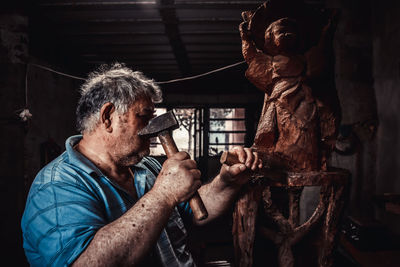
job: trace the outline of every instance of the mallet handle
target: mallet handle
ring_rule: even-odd
[[[164,131],[160,133],[159,133],[158,137],[168,158],[172,157],[175,154],[179,152],[179,151],[174,140],[173,139],[170,132],[168,131]]]
[[[200,196],[198,192],[196,191],[189,201],[189,204],[193,212],[193,214],[196,220],[203,220],[207,218],[208,217],[208,213]],[[170,131],[166,130],[158,134],[159,139],[168,158],[169,158],[173,155],[179,152],[179,151],[174,141],[170,132]]]

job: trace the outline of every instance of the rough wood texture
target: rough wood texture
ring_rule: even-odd
[[[238,202],[235,207],[233,222],[233,232],[236,261],[236,266],[245,267],[250,267],[253,263],[253,248],[254,236],[256,231],[274,243],[278,248],[278,262],[280,267],[289,267],[294,266],[295,262],[292,251],[292,246],[299,242],[315,225],[320,225],[322,234],[320,237],[321,241],[318,258],[318,266],[323,267],[332,266],[332,253],[335,243],[335,237],[339,220],[344,203],[344,196],[343,192],[348,182],[349,172],[345,170],[335,169],[335,171],[329,172],[310,172],[294,173],[282,172],[281,177],[285,177],[286,183],[282,180],[278,182],[271,180],[268,176],[256,179],[244,189]],[[299,200],[303,187],[314,185],[321,186],[319,204],[311,217],[304,223],[299,226]],[[282,212],[274,202],[271,196],[270,187],[280,187],[287,188],[289,196],[289,215],[286,219]],[[264,212],[277,228],[273,230],[258,223],[258,229],[255,229],[257,213],[255,212],[259,204],[260,192],[262,192],[262,203]],[[317,224],[322,220],[323,224]]]
[[[254,85],[265,93],[264,104],[253,146],[259,153],[275,157],[275,165],[281,169],[297,171],[326,170],[326,162],[327,158],[334,147],[340,115],[338,99],[332,77],[332,39],[336,23],[336,15],[334,15],[324,24],[320,14],[315,14],[305,8],[299,1],[281,0],[271,0],[259,7],[254,13],[247,11],[242,14],[244,21],[240,26],[240,32],[242,40],[242,53],[248,65],[246,76]]]
[[[235,251],[235,262],[236,266],[253,266],[252,258],[253,246],[255,234],[255,227],[257,215],[258,206],[261,198],[262,187],[259,185],[255,185],[247,184],[243,189],[236,204],[233,219],[234,223],[232,231]]]
[[[335,236],[343,204],[343,194],[350,174],[343,170],[328,170],[327,159],[335,146],[340,117],[340,107],[334,83],[332,41],[337,22],[337,12],[332,12],[328,15],[309,9],[299,0],[270,0],[263,4],[254,12],[247,11],[242,13],[244,21],[239,28],[242,41],[242,54],[248,65],[246,76],[256,87],[265,93],[264,104],[253,146],[258,152],[266,168],[252,175],[252,181],[257,189],[262,188],[262,201],[266,217],[270,220],[267,227],[257,222],[259,232],[274,243],[278,249],[278,262],[280,267],[291,267],[296,263],[291,248],[317,225],[321,226],[320,244],[318,256],[318,266],[332,266],[332,253],[335,242]],[[234,217],[234,236],[237,267],[253,266],[252,256],[256,216],[253,209],[259,206],[256,202],[258,193],[251,187],[247,187],[236,206]],[[321,186],[319,205],[308,221],[299,226],[299,199],[304,186]],[[288,200],[287,219],[284,215],[285,207],[271,196],[271,187],[285,187]]]

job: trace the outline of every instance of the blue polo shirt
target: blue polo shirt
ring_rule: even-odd
[[[121,216],[135,204],[135,200],[121,187],[111,179],[107,178],[93,163],[73,148],[83,137],[78,135],[68,138],[66,142],[66,151],[42,169],[38,174],[33,182],[27,199],[26,206],[21,223],[23,234],[23,244],[28,261],[33,266],[70,266],[89,244],[98,230]],[[190,216],[191,211],[187,203],[183,203],[175,208],[154,249],[161,264],[165,266],[194,266],[193,258],[186,248],[186,231],[181,216]],[[150,157],[145,157],[141,162],[132,167],[135,177],[134,182],[139,199],[143,196],[152,186],[161,167],[157,161]]]

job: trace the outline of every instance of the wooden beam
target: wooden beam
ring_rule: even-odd
[[[103,23],[120,24],[124,23],[127,24],[148,24],[161,23],[163,19],[159,18],[117,18],[109,17],[111,18],[104,17],[100,18],[89,18],[85,19],[85,23],[97,25]],[[193,24],[214,23],[241,23],[242,19],[238,16],[234,17],[218,17],[196,18],[179,18],[179,22],[183,24],[188,24],[195,23]],[[75,16],[74,18],[74,13],[70,13],[68,18],[57,18],[57,21],[62,23],[65,26],[74,25],[76,24],[81,25],[81,21],[77,21]]]
[[[103,47],[104,49],[111,48],[111,49],[116,48],[120,48],[124,49],[128,48],[132,48],[132,50],[136,50],[136,48],[140,48],[144,46],[148,46],[148,49],[153,48],[156,52],[161,47],[170,47],[170,44],[166,43],[151,43],[147,42],[147,43],[142,42],[138,43],[114,43],[110,40],[108,43],[102,42],[91,43],[85,42],[75,42],[70,38],[70,43],[75,47],[87,47],[88,49],[95,48],[99,46]],[[214,47],[219,47],[219,49],[229,50],[232,51],[241,50],[240,44],[231,42],[209,42],[206,44],[200,44],[192,42],[186,47],[196,50],[200,50],[204,49],[206,51],[210,50],[214,50]],[[164,50],[164,48],[161,49]]]
[[[84,9],[135,9],[139,8],[146,9],[228,9],[226,8],[244,10],[256,7],[264,2],[263,0],[259,1],[195,1],[197,2],[189,1],[181,1],[177,3],[172,2],[163,4],[164,0],[157,0],[155,1],[91,1],[57,2],[48,2],[38,4],[39,7],[49,9],[57,9],[62,8],[63,10]]]
[[[170,46],[166,45],[154,46],[134,46],[136,47],[128,46],[124,46],[116,45],[114,46],[84,46],[79,48],[79,51],[81,51],[81,53],[89,54],[93,53],[94,54],[111,53],[120,54],[127,54],[148,53],[160,52],[167,53],[173,53]]]
[[[71,36],[88,36],[86,35],[95,36],[138,36],[142,35],[151,36],[156,36],[165,35],[165,32],[157,31],[147,32],[149,31],[142,31],[138,32],[132,31],[109,31],[89,32],[85,32],[81,31],[83,32],[75,32],[67,33],[64,35]],[[190,35],[196,36],[201,35],[201,36],[206,35],[233,35],[237,36],[239,31],[235,30],[214,30],[212,31],[190,31],[180,32],[180,36],[185,35],[191,36]]]
[[[171,47],[176,58],[177,63],[182,74],[183,75],[187,75],[191,74],[191,67],[184,43],[182,41],[178,25],[178,19],[176,15],[176,12],[174,4],[174,0],[157,0],[157,3],[160,7],[159,12],[162,19],[164,23],[165,29],[165,33],[168,37],[170,42]]]

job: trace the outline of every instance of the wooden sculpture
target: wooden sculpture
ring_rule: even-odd
[[[338,99],[332,77],[332,57],[330,48],[332,44],[332,37],[336,23],[335,17],[329,20],[326,25],[321,26],[318,34],[318,22],[312,21],[313,17],[300,6],[298,1],[269,1],[259,8],[254,14],[250,12],[243,12],[244,21],[240,26],[240,33],[242,40],[242,50],[244,58],[249,65],[245,75],[257,88],[265,92],[264,105],[254,142],[254,148],[260,153],[264,153],[275,159],[274,163],[281,168],[297,171],[326,170],[326,161],[335,144],[337,131],[340,120]],[[310,34],[314,34],[313,38],[309,38]]]
[[[327,160],[335,145],[340,118],[340,108],[333,78],[333,69],[332,42],[338,16],[333,12],[328,16],[306,8],[300,1],[280,0],[270,0],[259,7],[254,13],[248,11],[241,13],[244,21],[239,28],[242,41],[242,53],[249,67],[245,73],[248,80],[265,93],[264,105],[258,126],[253,147],[261,156],[267,169],[257,174],[242,192],[235,206],[233,229],[236,266],[253,266],[253,250],[255,235],[259,234],[270,240],[278,247],[278,265],[282,267],[294,266],[295,260],[292,251],[293,246],[310,233],[311,229],[318,225],[320,243],[314,264],[320,266],[333,266],[332,254],[337,227],[344,202],[344,193],[349,174],[346,170],[328,169]],[[304,186],[320,186],[319,204],[314,213],[305,223],[299,224],[299,200]],[[288,208],[282,208],[282,203],[271,194],[271,188],[278,188],[287,200]],[[268,221],[257,222],[257,216],[261,211]]]

